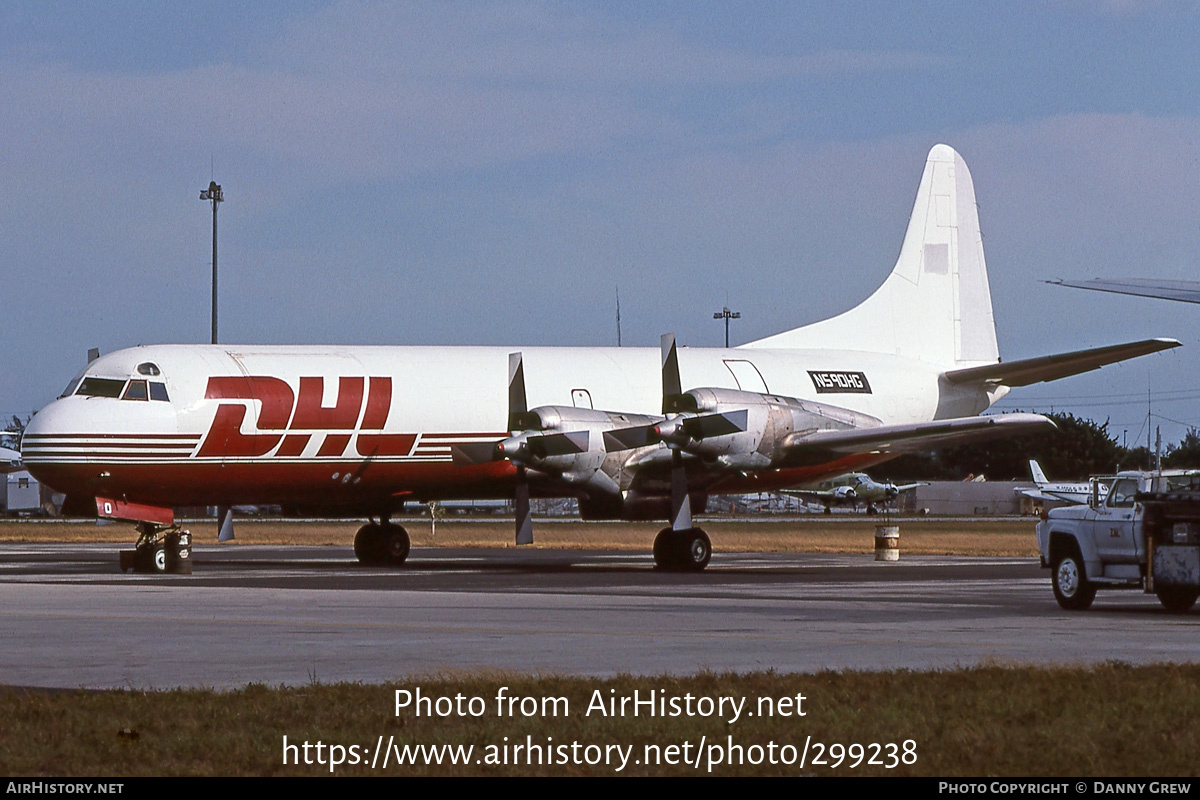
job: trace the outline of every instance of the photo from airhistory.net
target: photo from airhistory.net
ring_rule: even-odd
[[[544,2],[16,3],[0,5],[0,156],[9,200],[0,206],[6,296],[0,376],[0,782],[6,794],[147,794],[174,777],[633,776],[894,777],[938,795],[1192,795],[1200,735],[1186,720],[1200,705],[1200,348],[1195,337],[1200,299],[1200,6],[1168,0],[997,4],[845,2]]]

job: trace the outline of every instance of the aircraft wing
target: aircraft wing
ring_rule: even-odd
[[[899,485],[895,487],[898,492],[910,491],[923,486],[929,485],[928,482],[918,482],[914,483]]]
[[[0,447],[0,474],[7,473],[23,469],[21,454],[14,450],[8,448]]]
[[[953,370],[943,373],[943,377],[952,384],[982,382],[1013,387],[1053,380],[1097,369],[1111,363],[1180,346],[1178,339],[1156,338],[1141,341],[1020,360]]]
[[[1054,491],[1032,488],[1034,489],[1015,489],[1016,492],[1032,499],[1043,501],[1061,501],[1074,504],[1085,504],[1089,501],[1090,493],[1086,492],[1076,492]]]
[[[1078,281],[1068,281],[1060,279],[1044,281],[1050,284],[1115,293],[1195,303],[1200,303],[1200,282],[1184,280],[1157,280],[1133,278],[1131,279],[1097,279]]]
[[[839,453],[909,453],[945,446],[1054,428],[1054,423],[1043,415],[1026,413],[1013,413],[998,415],[968,417],[898,425],[890,425],[842,430],[828,430],[791,434],[786,446],[794,453],[831,451]]]
[[[835,500],[839,499],[833,490],[829,490],[778,489],[779,494],[798,497],[807,501],[816,502],[823,502],[829,500]]]

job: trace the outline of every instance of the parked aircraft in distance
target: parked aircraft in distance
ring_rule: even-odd
[[[0,473],[6,474],[12,472],[20,470],[24,468],[21,460],[21,454],[17,451],[4,447],[0,447]]]
[[[830,513],[833,506],[850,506],[856,509],[861,504],[865,504],[867,513],[876,514],[879,507],[895,499],[902,492],[911,490],[927,484],[922,482],[898,485],[892,482],[882,483],[877,482],[864,473],[850,473],[802,486],[781,490],[780,494],[799,497],[806,502],[823,505],[825,513]]]
[[[409,554],[409,536],[390,519],[409,501],[481,498],[514,498],[517,543],[531,542],[530,496],[576,497],[583,518],[668,519],[653,546],[656,565],[667,569],[704,569],[712,552],[708,536],[691,521],[711,495],[772,491],[869,467],[905,452],[1048,429],[1052,422],[1036,413],[977,416],[1013,387],[1051,380],[1180,345],[1173,339],[1154,339],[1015,361],[1000,362],[974,191],[967,165],[952,148],[940,144],[930,151],[898,260],[881,287],[861,304],[838,316],[730,349],[678,348],[670,334],[658,348],[546,347],[408,347],[173,345],[135,347],[93,360],[26,428],[22,448],[28,469],[79,507],[94,503],[99,514],[138,522],[140,552],[160,547],[174,524],[173,505],[316,504],[371,517],[355,536],[355,552],[363,563],[402,563]]]
[[[1032,477],[1037,489],[1017,489],[1016,492],[1036,500],[1047,501],[1059,500],[1077,504],[1085,504],[1089,502],[1092,494],[1091,482],[1061,483],[1053,483],[1048,480],[1039,464],[1036,460],[1030,460],[1029,464]],[[1099,482],[1098,487],[1098,499],[1102,501],[1107,495],[1109,488],[1107,483]]]
[[[1188,280],[1177,280],[1128,278],[1126,279],[1096,279],[1077,281],[1070,281],[1059,279],[1044,281],[1050,284],[1100,291],[1193,303],[1200,303],[1200,282]]]

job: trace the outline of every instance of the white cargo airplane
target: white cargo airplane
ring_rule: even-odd
[[[856,509],[861,504],[867,505],[867,514],[876,514],[879,506],[885,505],[896,498],[902,492],[909,491],[928,484],[921,482],[897,485],[893,482],[879,483],[864,473],[848,473],[840,476],[794,488],[781,490],[780,494],[798,497],[807,502],[823,505],[825,513],[831,513],[831,507],[849,505]]]
[[[159,547],[179,505],[306,504],[354,509],[373,520],[355,535],[355,554],[365,563],[402,563],[409,553],[409,536],[389,519],[409,500],[515,498],[518,544],[532,541],[529,496],[577,497],[584,518],[670,519],[654,543],[655,562],[663,568],[704,569],[712,553],[709,539],[690,519],[713,494],[771,491],[868,467],[900,454],[976,439],[1045,430],[1053,423],[1035,414],[978,415],[1013,387],[1059,378],[1179,345],[1176,340],[1158,339],[1000,363],[973,185],[967,167],[955,150],[939,144],[929,154],[897,264],[882,286],[862,304],[836,317],[730,349],[677,348],[669,335],[660,348],[383,347],[174,345],[136,347],[98,357],[28,424],[22,443],[27,469],[80,506],[94,499],[98,514],[138,522],[140,550]]]
[[[1048,480],[1037,460],[1030,460],[1029,464],[1032,477],[1037,489],[1017,489],[1016,492],[1036,500],[1058,500],[1076,504],[1085,504],[1089,502],[1092,496],[1092,486],[1090,482],[1068,483],[1053,483]],[[1100,482],[1097,487],[1098,499],[1103,501],[1107,494],[1110,487],[1107,483]]]

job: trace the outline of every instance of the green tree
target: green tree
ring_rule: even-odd
[[[1164,466],[1175,468],[1200,468],[1200,432],[1195,428],[1189,428],[1182,442],[1169,447],[1163,457]]]
[[[1030,476],[1028,461],[1037,459],[1047,474],[1065,480],[1114,472],[1118,465],[1136,467],[1129,459],[1130,454],[1120,446],[1108,432],[1107,421],[1101,424],[1066,413],[1053,412],[1046,415],[1058,426],[1054,430],[950,447],[929,455],[906,456],[880,466],[877,471],[880,477],[896,479],[922,479],[961,480],[970,475],[984,475],[991,480],[1028,480]]]

